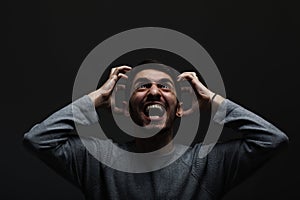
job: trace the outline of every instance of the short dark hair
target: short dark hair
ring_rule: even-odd
[[[126,82],[126,86],[125,97],[128,101],[130,97],[130,90],[132,86],[132,82],[134,79],[137,73],[138,73],[143,70],[150,69],[152,69],[163,72],[169,75],[172,79],[173,80],[177,96],[178,101],[179,100],[181,96],[181,91],[179,83],[177,81],[177,77],[179,74],[176,70],[169,66],[164,64],[161,62],[157,60],[151,59],[147,59],[134,66],[132,70],[131,70],[127,73],[128,77],[128,79]]]

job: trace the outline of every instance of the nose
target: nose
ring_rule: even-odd
[[[152,84],[150,88],[149,87],[148,98],[150,98],[150,100],[159,100],[161,96],[161,92],[159,88],[158,89],[157,84]]]

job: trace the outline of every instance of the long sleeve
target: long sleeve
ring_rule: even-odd
[[[245,141],[244,145],[249,146],[247,147],[251,148],[246,150],[250,152],[253,147],[257,145],[263,148],[277,148],[280,144],[288,142],[288,137],[281,131],[273,125],[267,121],[250,111],[227,99],[223,103],[219,111],[225,110],[226,114],[224,119],[220,118],[217,113],[214,119],[217,122],[238,131],[243,133]]]
[[[207,176],[212,178],[206,179],[205,188],[213,188],[211,192],[215,194],[224,194],[234,186],[246,178],[257,169],[276,152],[281,147],[288,143],[288,137],[281,131],[273,125],[268,122],[257,115],[231,101],[226,98],[220,106],[214,118],[215,122],[222,124],[226,127],[232,128],[233,130],[242,133],[242,139],[237,139],[227,142],[216,144],[212,151],[208,154],[207,158],[201,160],[200,164],[207,166]],[[221,187],[216,187],[216,181],[224,186]],[[223,112],[225,112],[225,116],[221,117]]]
[[[151,191],[168,191],[169,197],[178,197],[184,194],[191,197],[196,195],[202,199],[217,199],[259,167],[284,144],[288,142],[287,136],[274,126],[257,115],[234,103],[226,99],[220,106],[213,120],[243,134],[243,138],[223,143],[218,143],[206,157],[202,158],[195,156],[199,151],[201,144],[191,149],[178,160],[167,167],[154,172],[138,174],[132,173],[123,173],[105,166],[91,155],[83,144],[82,139],[103,156],[108,159],[113,158],[114,149],[111,141],[97,139],[93,137],[79,138],[75,131],[75,124],[84,125],[90,125],[98,121],[97,114],[89,97],[85,96],[58,111],[42,122],[34,126],[29,132],[24,135],[24,144],[52,168],[67,179],[79,186],[88,199],[98,199],[103,196],[107,199],[118,199],[124,196],[137,197],[148,195],[149,199],[152,196],[166,195],[166,192],[156,193]],[[142,189],[137,191],[137,184]],[[221,116],[225,111],[225,119]],[[177,177],[180,172],[181,176]]]
[[[109,148],[108,141],[105,141],[91,137],[79,138],[75,130],[75,123],[79,125],[91,125],[98,122],[98,117],[92,102],[88,96],[84,96],[58,111],[53,114],[41,123],[37,124],[28,132],[24,136],[24,145],[35,154],[49,166],[76,185],[83,189],[87,183],[93,181],[86,177],[90,172],[91,170],[95,170],[94,174],[99,176],[99,162],[95,162],[95,158],[89,154],[82,142],[84,140],[99,151],[99,147],[103,148],[102,154],[109,152],[109,149],[104,148]],[[93,163],[92,166],[88,163]]]
[[[84,96],[71,104],[56,112],[49,117],[41,123],[35,125],[29,132],[24,135],[24,142],[31,145],[34,149],[38,150],[54,148],[60,145],[65,143],[71,135],[76,123],[83,125],[89,125],[97,122],[97,115],[91,101],[88,96]]]

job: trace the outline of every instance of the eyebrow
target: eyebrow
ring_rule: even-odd
[[[157,81],[159,83],[163,83],[168,82],[172,84],[173,87],[174,85],[173,81],[168,78],[163,78]],[[139,78],[133,83],[135,84],[139,82],[150,82],[148,83],[153,82],[147,78]]]

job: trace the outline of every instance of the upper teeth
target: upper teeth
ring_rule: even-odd
[[[163,111],[163,107],[162,106],[158,104],[153,104],[155,105],[151,105],[147,106],[146,111],[149,112],[149,110],[153,108],[157,108],[161,110],[162,111]]]

